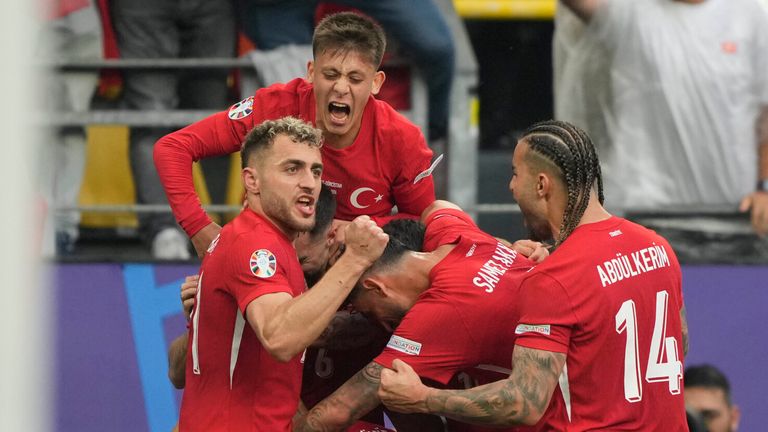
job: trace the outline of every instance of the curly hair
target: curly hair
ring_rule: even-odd
[[[241,164],[242,168],[248,167],[248,162],[253,154],[257,153],[270,148],[278,135],[286,135],[292,139],[292,141],[299,143],[305,143],[310,146],[319,148],[322,147],[322,131],[303,121],[297,118],[288,116],[275,120],[269,120],[265,121],[250,131],[246,136],[241,148]]]

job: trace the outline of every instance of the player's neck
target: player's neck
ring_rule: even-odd
[[[613,216],[600,204],[596,194],[590,194],[590,199],[586,209],[579,223],[581,225],[599,222],[607,219]]]
[[[409,252],[403,257],[405,268],[408,270],[401,273],[403,277],[409,278],[408,284],[402,286],[408,286],[414,291],[413,295],[417,296],[426,290],[430,286],[429,277],[430,273],[433,267],[442,259],[433,253]]]
[[[279,231],[289,239],[295,239],[298,233],[279,220],[270,216],[264,212],[263,207],[262,207],[258,196],[247,196],[247,206],[249,210],[257,214],[268,221]]]
[[[330,147],[334,149],[339,150],[346,148],[352,145],[356,139],[358,135],[361,128],[361,124],[357,124],[350,129],[346,134],[342,135],[337,135],[328,133],[324,133],[324,140],[323,145]]]

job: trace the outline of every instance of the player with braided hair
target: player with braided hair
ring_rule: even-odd
[[[379,395],[386,406],[397,411],[435,413],[470,423],[501,425],[536,424],[543,416],[559,382],[569,404],[569,431],[610,430],[687,431],[682,388],[683,359],[688,340],[679,264],[667,241],[646,228],[608,213],[603,207],[601,169],[590,138],[575,126],[555,120],[534,124],[517,143],[513,158],[513,176],[509,186],[535,239],[555,239],[558,248],[549,257],[530,271],[520,284],[520,320],[514,323],[516,338],[512,358],[512,371],[508,379],[466,390],[438,390],[424,386],[408,364],[395,359],[391,369],[382,370]]]
[[[601,172],[597,156],[589,138],[583,131],[565,122],[551,121],[538,123],[530,127],[524,134],[532,151],[542,158],[537,164],[542,167],[547,164],[554,164],[560,169],[565,180],[568,195],[568,199],[562,224],[556,239],[556,244],[561,243],[576,227],[588,204],[591,190],[596,181],[598,200],[601,205],[604,200]]]

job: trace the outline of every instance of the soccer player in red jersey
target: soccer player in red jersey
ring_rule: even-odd
[[[297,429],[302,431],[323,430],[341,430],[380,403],[377,393],[380,371],[399,357],[407,357],[420,376],[447,385],[457,373],[466,372],[473,376],[473,369],[495,372],[508,370],[515,337],[515,329],[508,322],[517,322],[519,280],[535,265],[523,256],[479,229],[470,218],[453,204],[437,200],[423,215],[426,228],[423,250],[431,252],[422,253],[410,251],[392,236],[384,253],[364,275],[350,296],[353,308],[394,333],[381,354],[331,395],[312,409]],[[560,426],[549,419],[561,422],[566,417],[563,396],[559,393],[552,400],[550,413],[536,427],[524,430],[546,430]]]
[[[648,229],[608,213],[602,206],[603,196],[599,162],[588,135],[566,122],[550,121],[532,125],[518,142],[513,158],[513,176],[509,186],[521,209],[527,226],[539,240],[555,239],[556,251],[527,275],[520,288],[520,319],[507,324],[518,334],[512,357],[512,372],[507,379],[468,390],[439,390],[424,386],[405,361],[393,361],[393,370],[382,370],[379,396],[390,409],[408,412],[431,412],[468,422],[493,425],[534,424],[542,417],[558,384],[558,376],[565,375],[570,403],[568,431],[606,430],[687,431],[682,388],[683,360],[688,340],[679,264],[667,241]]]
[[[301,354],[323,331],[363,271],[380,255],[389,238],[368,216],[360,216],[346,227],[346,251],[312,289],[305,292],[306,285],[293,243],[297,233],[310,230],[315,223],[315,204],[318,197],[322,167],[320,152],[320,131],[295,118],[284,118],[276,121],[266,121],[248,134],[242,148],[243,167],[242,178],[246,192],[247,206],[239,216],[225,227],[208,248],[200,271],[199,286],[191,318],[184,393],[179,424],[182,431],[291,431],[292,416],[297,412],[302,371]]]
[[[227,111],[219,113],[166,136],[157,142],[154,149],[155,164],[177,220],[190,237],[200,256],[220,229],[202,210],[192,182],[192,162],[202,158],[236,152],[248,131],[265,120],[293,116],[314,124],[323,131],[324,145],[321,151],[324,167],[322,181],[336,193],[338,206],[336,219],[348,221],[359,215],[368,214],[381,226],[390,220],[393,207],[397,206],[400,217],[411,215],[415,218],[435,199],[431,162],[432,153],[419,129],[387,104],[374,98],[384,82],[385,74],[379,70],[386,43],[382,29],[369,19],[352,13],[341,13],[326,17],[317,26],[313,40],[314,61],[308,64],[307,79],[298,78],[285,84],[275,84],[236,104]]]

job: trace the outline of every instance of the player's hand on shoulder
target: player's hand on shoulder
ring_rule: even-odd
[[[199,275],[192,275],[186,277],[180,288],[180,295],[185,316],[188,321],[195,303],[195,297],[197,293],[199,282]]]
[[[511,245],[512,249],[526,257],[535,263],[539,263],[549,256],[549,246],[543,243],[526,239],[522,239],[515,242]]]
[[[344,234],[346,250],[345,253],[363,259],[369,265],[379,258],[383,252],[390,237],[368,216],[358,216],[344,228]]]

